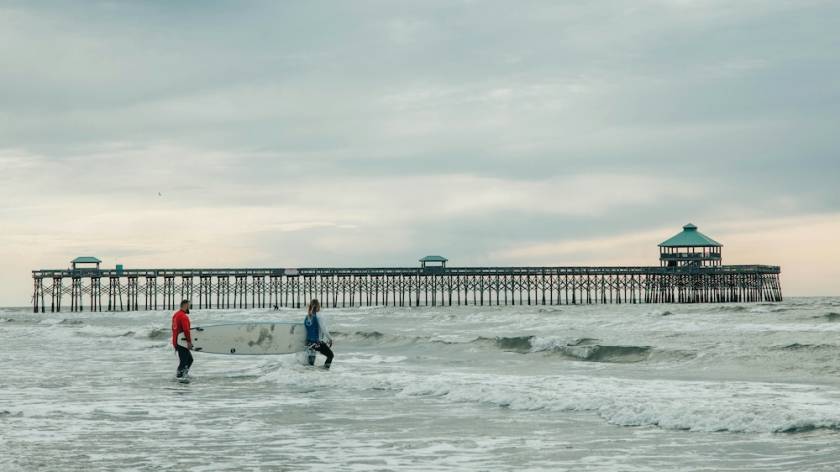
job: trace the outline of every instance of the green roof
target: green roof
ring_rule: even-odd
[[[89,256],[81,256],[76,258],[71,261],[73,263],[100,263],[103,262],[99,259],[95,257]]]
[[[448,260],[447,258],[437,255],[430,255],[424,257],[419,260],[419,262],[447,262]]]
[[[697,226],[690,223],[683,226],[683,231],[661,243],[657,246],[664,247],[722,247],[722,244],[721,244],[707,236],[697,230]]]

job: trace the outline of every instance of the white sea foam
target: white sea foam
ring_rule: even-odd
[[[624,379],[608,377],[560,376],[534,378],[518,376],[480,375],[465,373],[388,373],[357,372],[345,366],[333,376],[312,376],[306,369],[280,370],[266,374],[262,380],[317,388],[367,390],[390,390],[403,397],[436,397],[447,402],[487,404],[514,410],[580,411],[593,413],[612,424],[627,426],[654,426],[667,429],[712,432],[722,431],[760,433],[794,432],[823,428],[840,429],[840,413],[835,404],[839,390],[816,390],[810,386],[748,382],[710,382]]]

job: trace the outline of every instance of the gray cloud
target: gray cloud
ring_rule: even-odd
[[[688,220],[718,222],[840,212],[840,194],[835,190],[840,171],[835,132],[840,106],[838,4],[825,1],[725,1],[654,0],[637,2],[357,2],[207,2],[174,5],[164,2],[6,2],[0,10],[0,223],[16,232],[6,237],[16,243],[48,226],[56,254],[83,249],[78,240],[90,225],[166,230],[160,218],[188,217],[194,230],[221,234],[184,237],[197,251],[183,262],[204,263],[199,254],[232,249],[228,263],[294,260],[298,263],[401,263],[429,251],[456,253],[463,261],[483,262],[507,247],[676,227]],[[90,249],[137,257],[168,254],[152,236],[134,236],[122,244],[110,235],[90,243]],[[227,221],[239,226],[230,232],[218,225]]]

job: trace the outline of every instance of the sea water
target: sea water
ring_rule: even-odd
[[[0,309],[0,471],[177,470],[380,470],[769,471],[840,471],[840,298],[801,298],[776,304],[523,306],[326,309],[335,340],[336,359],[330,372],[302,365],[296,356],[231,356],[196,353],[190,385],[174,381],[177,358],[170,346],[170,311],[33,314],[23,309]],[[303,320],[304,310],[192,310],[193,325],[250,320]]]

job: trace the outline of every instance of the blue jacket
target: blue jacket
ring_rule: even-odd
[[[328,317],[325,316],[319,313],[314,313],[311,319],[307,316],[304,320],[304,324],[306,329],[306,339],[308,344],[320,342],[326,342],[331,343],[332,339],[329,329]]]
[[[306,343],[315,343],[320,342],[320,328],[317,313],[310,318],[308,315],[305,319],[304,323],[306,330]]]

